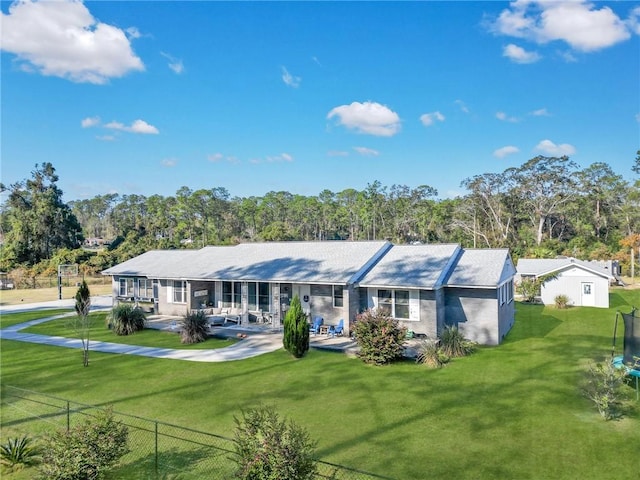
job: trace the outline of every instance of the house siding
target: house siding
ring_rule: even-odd
[[[552,305],[555,304],[555,297],[559,295],[566,295],[569,299],[569,304],[575,306],[582,306],[582,283],[587,282],[594,283],[595,307],[605,308],[609,308],[609,282],[606,278],[578,268],[573,268],[571,270],[560,272],[556,279],[546,282],[541,289],[541,299],[544,304]]]
[[[499,324],[496,320],[499,314],[498,309],[497,291],[493,289],[454,288],[448,287],[445,294],[446,314],[445,324],[457,327],[466,338],[477,343],[487,345],[498,345],[502,339]]]

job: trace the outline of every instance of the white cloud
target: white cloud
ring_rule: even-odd
[[[290,154],[286,153],[282,153],[279,155],[271,156],[267,156],[266,159],[267,162],[271,163],[288,162],[292,162],[294,159]]]
[[[184,66],[182,60],[176,58],[169,54],[162,52],[161,51],[161,55],[164,57],[169,61],[168,66],[174,73],[179,74],[183,73],[184,69]]]
[[[216,163],[221,161],[224,159],[224,155],[221,153],[214,153],[216,154],[212,154],[208,155],[207,159],[211,162]]]
[[[512,61],[516,63],[525,64],[534,63],[540,60],[541,56],[536,52],[530,52],[525,50],[525,49],[514,44],[509,44],[503,48],[503,56],[508,58]]]
[[[566,43],[576,50],[586,52],[594,51],[609,47],[628,39],[631,35],[629,30],[633,28],[633,15],[626,22],[620,18],[607,6],[599,7],[585,0],[563,1],[540,1],[518,0],[511,3],[509,8],[502,11],[497,19],[490,27],[495,33],[525,39],[539,44],[543,44],[553,41],[561,41]]]
[[[540,151],[548,155],[556,156],[573,155],[576,151],[575,147],[569,144],[560,144],[558,145],[550,140],[546,139],[538,143],[538,144],[535,148]]]
[[[374,149],[369,148],[365,147],[353,147],[353,150],[357,152],[359,154],[363,156],[379,156],[380,152]]]
[[[161,161],[161,165],[164,167],[170,168],[176,166],[177,162],[177,159],[173,158],[166,158]]]
[[[517,147],[508,145],[510,146],[505,146],[498,149],[493,152],[493,155],[498,158],[504,158],[504,157],[512,154],[517,153],[520,151]]]
[[[349,105],[342,105],[334,108],[327,114],[327,120],[337,116],[339,125],[342,125],[359,133],[368,134],[378,136],[392,136],[400,131],[400,119],[397,113],[382,104],[370,101],[362,103],[358,102],[354,102]]]
[[[101,121],[99,116],[95,116],[93,117],[88,117],[82,120],[81,123],[82,128],[89,128],[94,127],[99,125]]]
[[[531,115],[536,116],[551,116],[551,115],[546,108],[540,108],[542,109],[538,109],[531,112]]]
[[[420,120],[424,126],[429,126],[433,125],[436,121],[442,122],[445,120],[445,116],[438,111],[430,113],[426,113],[420,116]]]
[[[144,66],[140,58],[133,52],[129,39],[124,31],[113,26],[96,21],[82,2],[73,0],[57,1],[36,1],[27,0],[14,2],[9,8],[9,14],[1,14],[2,32],[2,50],[16,55],[24,71],[37,71],[43,75],[61,77],[75,82],[84,83],[104,84],[111,78],[121,77],[132,71],[143,71]]]
[[[508,116],[505,112],[499,111],[495,114],[496,118],[502,121],[514,123],[516,123],[520,120],[516,117],[510,116]]]
[[[158,134],[159,130],[155,127],[142,120],[138,119],[133,122],[129,127],[119,122],[113,121],[109,123],[104,125],[105,128],[133,133],[144,134]]]
[[[283,65],[282,70],[282,79],[285,84],[293,88],[296,88],[300,86],[301,81],[301,77],[291,75],[285,67]]]
[[[463,101],[458,99],[459,100],[455,100],[454,104],[456,104],[460,109],[463,113],[470,113],[470,111],[469,109]]]

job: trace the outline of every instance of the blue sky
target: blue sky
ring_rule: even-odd
[[[518,166],[536,155],[568,155],[583,168],[595,162],[608,162],[617,173],[632,179],[631,167],[640,144],[640,2],[340,2],[136,2],[23,1],[2,3],[1,127],[2,183],[9,184],[29,177],[36,163],[51,162],[56,168],[67,201],[110,193],[170,196],[184,185],[192,189],[226,187],[232,196],[261,196],[273,189],[314,196],[323,190],[363,189],[377,179],[384,185],[433,186],[442,198],[465,194],[459,183],[467,177]]]

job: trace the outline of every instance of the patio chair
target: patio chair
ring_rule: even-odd
[[[332,337],[339,336],[343,335],[344,331],[344,320],[340,319],[337,325],[333,325],[329,326],[329,328],[327,334]]]
[[[324,321],[322,317],[316,317],[314,320],[312,325],[310,325],[310,333],[314,334],[318,334],[320,332],[320,328]]]

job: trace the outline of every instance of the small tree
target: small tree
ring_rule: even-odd
[[[295,358],[302,358],[309,349],[309,326],[306,320],[306,316],[302,310],[301,303],[297,294],[291,301],[290,307],[285,316],[284,323],[283,345],[285,349],[291,353]]]
[[[280,420],[279,416],[273,407],[263,407],[243,411],[241,419],[234,417],[236,425],[235,440],[235,460],[238,467],[235,473],[235,478],[246,480],[308,480],[316,478],[317,467],[314,458],[316,442],[311,440],[307,432],[292,421]]]
[[[144,312],[140,309],[128,303],[123,303],[114,307],[108,317],[108,322],[116,335],[123,336],[129,335],[141,330],[144,329],[146,318]]]
[[[75,325],[75,329],[80,336],[82,342],[83,352],[83,364],[86,368],[89,364],[89,338],[91,323],[89,317],[90,305],[91,307],[90,291],[85,280],[83,280],[75,295],[75,310],[77,315]]]
[[[406,327],[400,327],[398,321],[390,317],[386,310],[382,309],[371,310],[370,309],[358,315],[354,329],[356,340],[359,347],[358,356],[367,363],[379,365],[386,364],[402,356],[404,352],[404,344],[406,337]]]
[[[625,381],[626,373],[625,368],[616,368],[611,361],[608,362],[591,364],[588,369],[586,382],[583,389],[584,395],[594,403],[603,419],[610,420],[622,416],[623,410],[623,398],[622,387]]]
[[[196,312],[188,313],[181,319],[181,343],[188,344],[200,343],[206,340],[208,336],[208,326],[206,316],[204,311],[198,311]]]
[[[98,479],[102,478],[105,472],[112,468],[123,455],[127,453],[128,429],[122,422],[116,421],[111,409],[107,409],[89,418],[82,424],[68,431],[64,430],[55,433],[47,439],[42,463],[40,470],[44,478],[58,480],[75,480]]]
[[[532,277],[523,277],[520,282],[516,284],[516,292],[522,296],[524,301],[530,303],[535,302],[536,296],[540,295],[542,286],[546,283],[557,278],[555,274],[541,276],[536,278]]]

